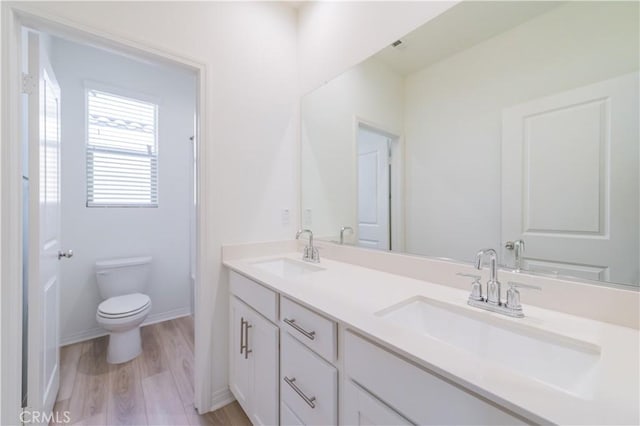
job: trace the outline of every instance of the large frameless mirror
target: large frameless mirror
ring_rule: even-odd
[[[501,264],[526,271],[638,286],[640,265],[639,128],[639,3],[633,2],[466,2],[461,3],[302,98],[302,223],[319,238],[362,247],[468,261],[483,247],[499,248]]]

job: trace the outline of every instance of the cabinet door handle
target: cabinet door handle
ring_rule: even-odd
[[[306,396],[302,390],[298,388],[296,384],[294,382],[296,381],[295,377],[289,378],[286,375],[283,380],[311,407],[311,408],[315,408],[315,403],[316,397],[312,397],[310,398]]]
[[[240,326],[240,354],[242,355],[245,348],[244,339],[244,327],[245,321],[243,317],[241,317]]]
[[[302,334],[306,337],[311,340],[315,340],[315,331],[307,331],[298,325],[295,321],[295,319],[290,319],[286,318],[285,317],[284,322]]]
[[[248,321],[245,321],[245,344],[244,349],[245,359],[248,359],[248,354],[252,352],[252,350],[248,348],[249,346],[249,328],[253,327],[250,325]]]

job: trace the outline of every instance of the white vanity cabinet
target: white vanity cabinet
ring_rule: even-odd
[[[344,354],[345,398],[342,407],[342,423],[347,424],[384,424],[384,418],[399,424],[427,424],[450,425],[473,424],[510,425],[526,424],[523,421],[495,405],[401,358],[389,351],[347,330],[344,336]]]
[[[279,330],[277,326],[268,320],[259,312],[239,298],[233,293],[234,288],[241,288],[246,290],[248,286],[259,286],[256,291],[247,293],[253,295],[260,294],[262,290],[271,291],[264,287],[232,272],[232,291],[230,299],[230,340],[229,383],[230,389],[254,425],[279,425]],[[264,300],[260,300],[259,306],[270,306]]]
[[[230,389],[254,425],[350,425],[475,424],[510,425],[525,424],[524,420],[501,407],[405,359],[391,350],[360,335],[357,330],[353,330],[290,298],[231,270],[230,277]]]

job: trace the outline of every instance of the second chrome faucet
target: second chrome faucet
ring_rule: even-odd
[[[528,288],[541,290],[540,287],[508,281],[509,288],[506,297],[506,302],[503,303],[501,297],[501,284],[498,280],[497,273],[498,260],[496,251],[490,248],[481,250],[476,254],[475,267],[478,271],[482,269],[484,258],[488,256],[490,261],[490,276],[487,283],[486,298],[482,295],[482,286],[479,275],[459,273],[458,275],[474,278],[472,285],[472,290],[467,301],[469,305],[494,312],[496,312],[513,317],[524,317],[520,301],[520,294],[517,288]]]

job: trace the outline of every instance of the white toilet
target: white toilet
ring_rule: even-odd
[[[145,319],[151,309],[151,302],[149,297],[143,293],[147,286],[150,274],[151,257],[137,257],[109,260],[96,262],[95,269],[99,291],[103,301],[98,307],[96,318],[98,323],[110,333],[107,355],[107,362],[113,364],[124,363],[138,356],[142,352],[140,333],[140,325]]]

